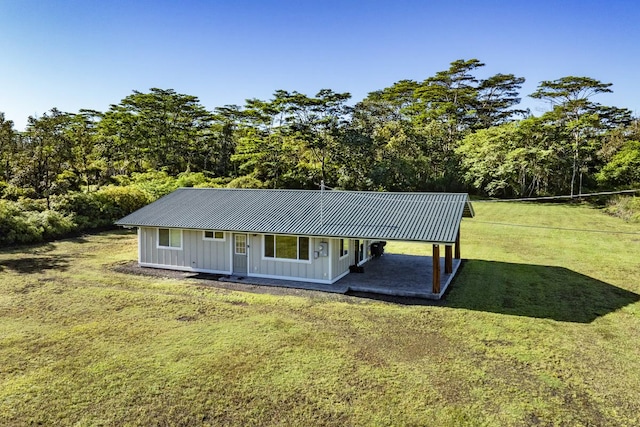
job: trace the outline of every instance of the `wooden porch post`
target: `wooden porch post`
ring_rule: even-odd
[[[433,269],[432,276],[432,293],[436,294],[440,294],[440,250],[439,245],[435,244],[433,246],[433,254],[432,258],[433,264],[432,271]]]
[[[451,274],[453,271],[453,265],[452,261],[453,255],[452,256],[453,249],[451,245],[446,245],[445,248],[445,274]]]
[[[455,259],[461,259],[460,248],[460,230],[459,228],[456,236],[455,247]]]

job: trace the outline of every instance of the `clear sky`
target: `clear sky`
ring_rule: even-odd
[[[105,111],[135,90],[144,92],[155,86],[197,96],[208,110],[228,104],[243,104],[246,98],[269,99],[275,90],[281,89],[313,95],[322,87],[352,94],[355,103],[372,91],[387,87],[402,79],[425,80],[457,59],[477,58],[487,65],[477,73],[483,78],[496,73],[510,73],[527,78],[522,91],[523,105],[537,115],[547,107],[542,102],[526,98],[542,80],[553,80],[567,75],[586,76],[613,84],[614,93],[600,96],[597,102],[631,109],[637,117],[640,113],[640,2],[636,0],[547,0],[459,1],[239,0],[219,1],[67,0],[0,0],[0,110],[22,130],[29,115],[40,115],[53,107],[70,112],[88,108]]]

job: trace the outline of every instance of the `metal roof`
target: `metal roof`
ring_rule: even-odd
[[[438,243],[454,243],[462,217],[474,217],[473,208],[466,193],[409,193],[303,190],[217,189],[213,188],[181,188],[119,220],[115,224],[123,226],[144,226],[191,229],[200,229],[260,233],[395,240],[419,241]]]

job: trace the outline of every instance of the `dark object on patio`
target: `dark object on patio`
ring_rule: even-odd
[[[380,242],[376,242],[371,244],[371,252],[373,256],[378,257],[384,254],[384,246],[386,245],[386,241],[382,241]]]
[[[349,266],[350,273],[364,273],[364,267],[362,266],[353,265]]]

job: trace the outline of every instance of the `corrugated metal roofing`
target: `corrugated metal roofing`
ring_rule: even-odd
[[[288,234],[315,236],[417,241],[440,243],[454,243],[462,216],[471,217],[475,214],[466,193],[409,193],[297,190],[218,189],[202,188],[181,188],[117,221],[116,225],[218,230],[257,233]]]

